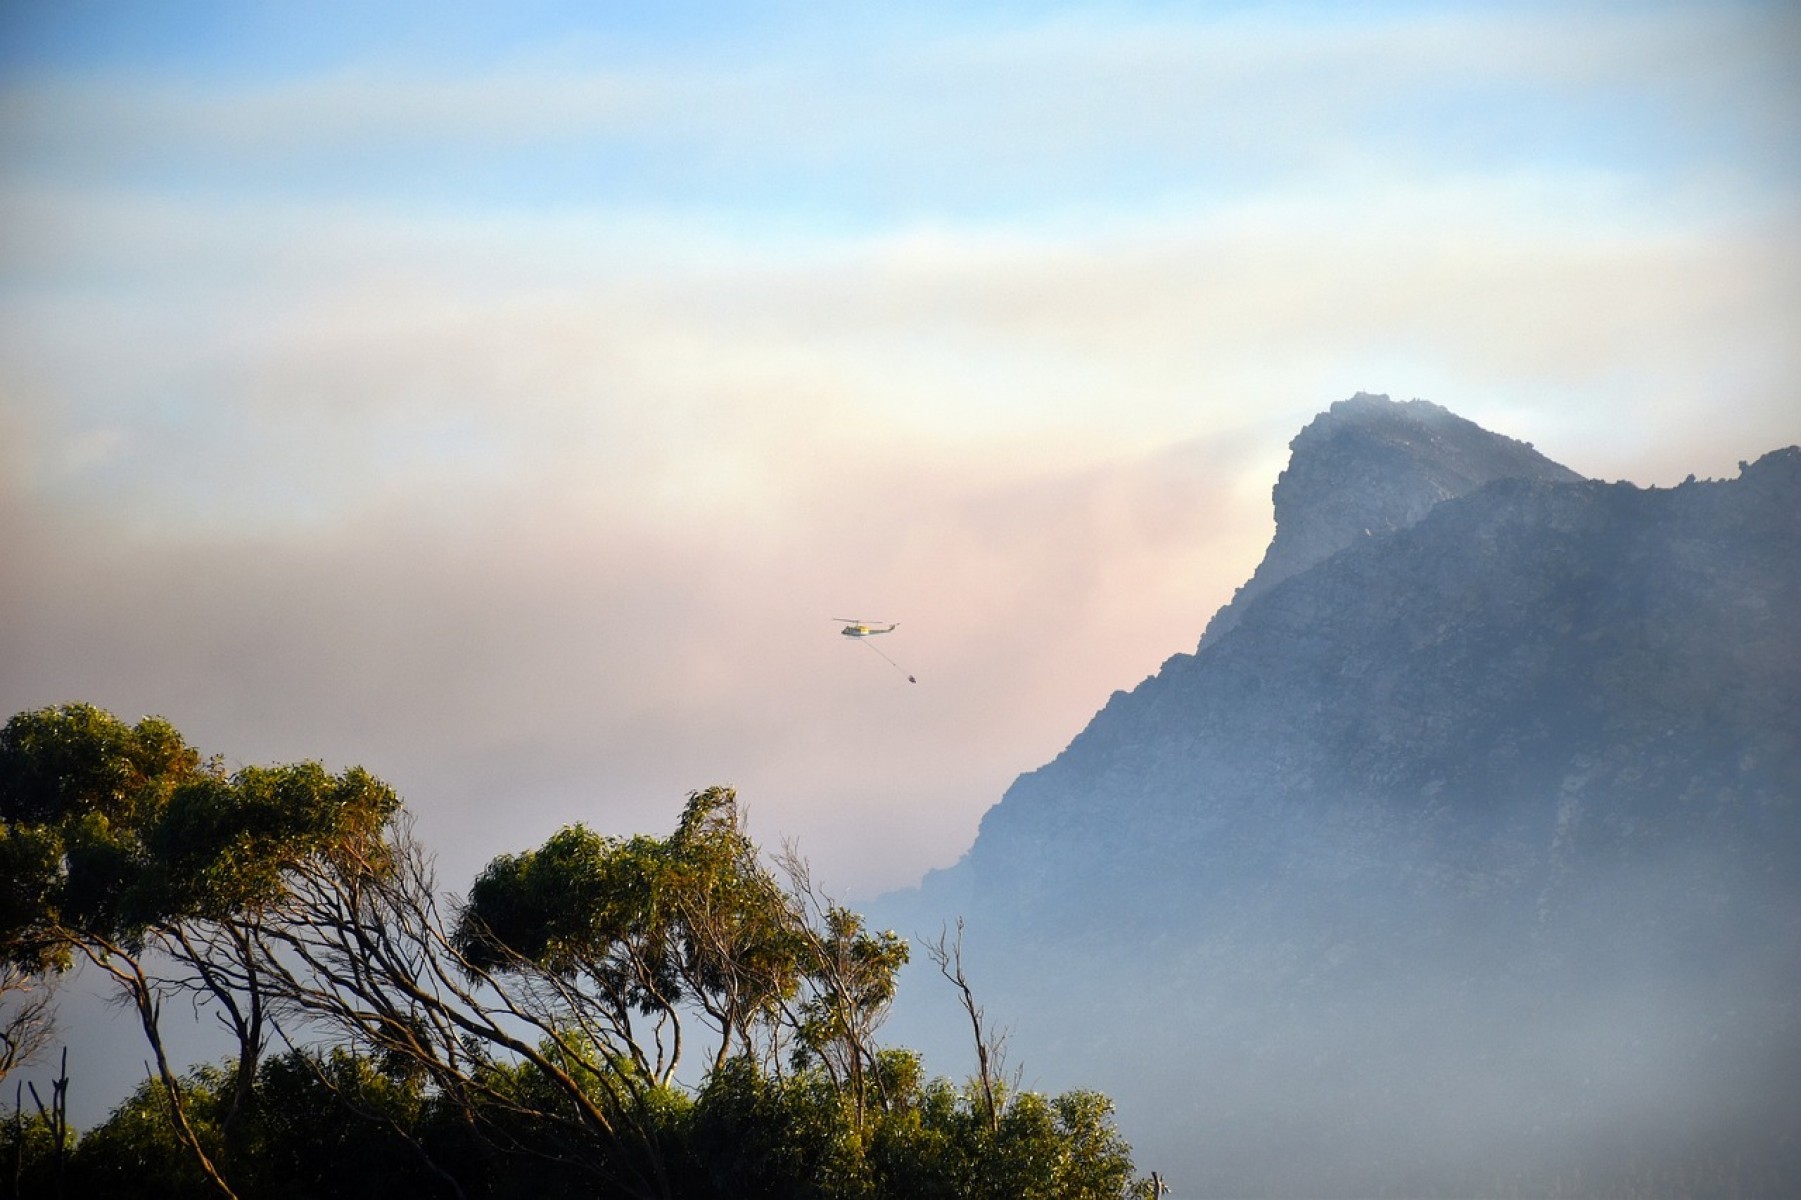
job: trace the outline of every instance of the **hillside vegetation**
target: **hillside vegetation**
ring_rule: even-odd
[[[395,792],[359,767],[333,774],[315,762],[226,771],[157,717],[130,724],[80,703],[17,714],[0,733],[0,948],[5,960],[0,1073],[55,1044],[53,987],[77,963],[107,978],[142,1025],[154,1072],[100,1127],[78,1133],[66,1127],[66,1080],[16,1093],[16,1113],[0,1130],[0,1191],[20,1196],[239,1197],[1116,1197],[1143,1193],[1105,1097],[1079,1090],[1051,1098],[1009,1086],[966,985],[956,938],[927,947],[971,1017],[983,1069],[964,1085],[926,1077],[919,1056],[876,1040],[910,945],[821,894],[796,853],[767,860],[743,832],[730,788],[694,792],[670,836],[609,837],[575,824],[534,849],[494,857],[463,898],[443,894]],[[232,1060],[185,1071],[171,1061],[162,1034],[164,1009],[193,1004],[218,1018],[237,1042]]]

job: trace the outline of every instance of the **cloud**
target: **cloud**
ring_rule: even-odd
[[[25,74],[0,93],[0,142],[11,171],[74,179],[130,178],[154,187],[380,196],[466,210],[497,201],[537,208],[590,204],[782,212],[801,198],[812,218],[856,223],[913,212],[1017,214],[1065,204],[1132,204],[1148,196],[1253,195],[1268,185],[1383,169],[1419,174],[1553,161],[1604,161],[1669,177],[1695,162],[1795,177],[1796,89],[1786,70],[1797,35],[1793,18],[1752,6],[1530,12],[1495,9],[1351,19],[1329,14],[1111,15],[1064,9],[1015,23],[889,18],[803,23],[779,37],[689,45],[684,56],[606,37],[601,29],[499,40],[482,54],[398,59],[362,45],[331,66],[254,76],[158,73],[153,64],[105,78]]]

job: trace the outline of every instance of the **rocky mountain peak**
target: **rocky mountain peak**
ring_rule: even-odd
[[[1801,447],[1741,463],[1738,477],[1662,488],[1588,480],[1434,405],[1358,395],[1302,429],[1276,490],[1277,542],[1197,654],[1177,654],[1131,692],[1119,691],[1055,760],[1019,777],[987,815],[966,858],[887,910],[888,924],[926,933],[966,919],[970,961],[983,964],[994,1009],[1018,1019],[1024,1051],[1112,1094],[1137,1150],[1191,1195],[1622,1195],[1661,1190],[1693,1195],[1801,1195],[1801,719]],[[966,1039],[954,1016],[935,1027]]]
[[[1362,538],[1389,533],[1416,523],[1440,501],[1467,494],[1499,478],[1519,478],[1556,482],[1575,482],[1583,477],[1537,452],[1530,444],[1496,434],[1425,400],[1397,402],[1384,395],[1360,393],[1317,416],[1290,443],[1291,459],[1272,490],[1277,532],[1256,572],[1210,623],[1200,644],[1205,647],[1235,626],[1246,604],[1276,584],[1315,565]]]

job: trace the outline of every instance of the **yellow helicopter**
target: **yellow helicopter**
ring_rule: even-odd
[[[841,634],[848,637],[862,638],[890,632],[897,628],[898,623],[872,622],[854,619],[834,618],[832,620],[842,625]]]
[[[832,618],[843,627],[840,631],[842,635],[860,641],[878,654],[905,677],[909,683],[917,683],[916,677],[906,671],[896,662],[867,639],[879,635],[891,632],[897,628],[898,622],[889,622],[869,621],[857,619]]]

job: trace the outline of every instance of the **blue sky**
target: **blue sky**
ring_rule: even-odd
[[[1053,756],[1107,698],[1185,648],[1253,567],[1269,532],[1268,493],[1294,431],[1331,402],[1362,390],[1435,400],[1593,476],[1670,484],[1798,440],[1798,18],[1776,4],[1420,4],[913,5],[822,20],[803,5],[9,4],[0,9],[0,657],[8,711],[74,698],[170,717],[201,745],[243,762],[306,757],[365,764],[402,787],[456,887],[484,860],[580,818],[611,832],[668,828],[687,789],[736,783],[766,839],[795,835],[834,888],[865,896],[955,860],[1009,779]],[[834,634],[835,615],[901,620],[888,649],[922,680],[915,688]]]
[[[1006,219],[1073,206],[1134,212],[1155,201],[1188,205],[1378,166],[1442,173],[1572,169],[1665,175],[1694,170],[1793,178],[1794,133],[1780,8],[1653,6],[946,6],[822,23],[795,5],[330,6],[22,5],[9,7],[3,36],[10,75],[44,104],[8,148],[15,167],[47,176],[87,175],[155,190],[350,198],[458,210],[634,207],[777,216],[862,230],[920,218]]]

